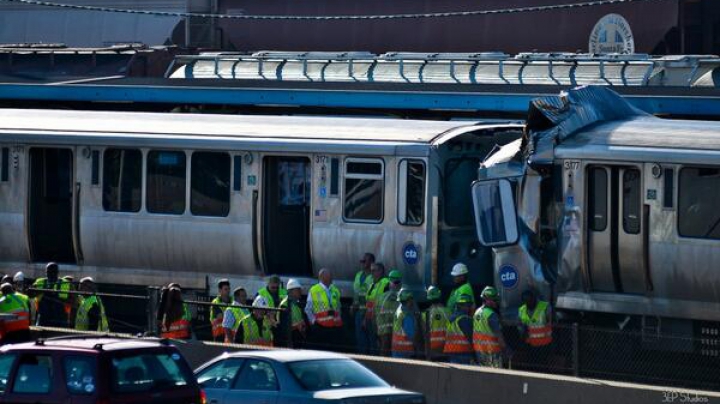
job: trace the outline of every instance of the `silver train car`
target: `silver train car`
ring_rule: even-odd
[[[522,135],[520,124],[415,121],[384,119],[273,116],[200,115],[0,109],[0,272],[25,271],[31,276],[40,276],[47,261],[61,262],[61,274],[95,277],[101,283],[127,285],[159,285],[176,282],[189,289],[204,289],[224,276],[254,292],[268,273],[300,278],[309,287],[320,268],[329,267],[348,298],[361,253],[372,252],[389,267],[402,268],[405,282],[417,289],[449,279],[445,269],[462,260],[471,267],[473,281],[480,284],[492,281],[490,250],[479,246],[475,234],[469,186],[475,178],[479,162],[497,144],[506,144]]]
[[[638,111],[609,89],[587,86],[562,95],[534,100],[525,137],[501,148],[482,163],[473,190],[478,235],[483,245],[493,247],[495,282],[500,288],[503,309],[508,318],[515,316],[522,291],[532,287],[554,301],[557,309],[565,313],[602,316],[624,328],[631,319],[637,328],[681,334],[697,334],[698,325],[710,324],[717,333],[720,316],[720,193],[720,122],[664,120]]]

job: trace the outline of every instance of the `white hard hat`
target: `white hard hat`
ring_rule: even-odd
[[[252,307],[257,308],[266,308],[269,306],[265,298],[261,296],[257,296],[254,300],[252,304]]]
[[[85,277],[81,279],[80,282],[81,283],[89,282],[94,283],[94,279],[91,277]]]
[[[294,279],[289,279],[287,283],[287,290],[298,289],[302,289],[302,286],[298,280]]]
[[[451,271],[451,276],[459,276],[468,274],[468,269],[466,265],[462,263],[458,263],[453,266],[453,267]]]
[[[22,271],[20,271],[16,273],[13,278],[14,282],[23,282],[24,280],[24,275]]]

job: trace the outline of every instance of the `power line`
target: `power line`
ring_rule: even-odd
[[[562,4],[538,6],[507,8],[488,10],[458,11],[378,15],[324,15],[316,16],[294,15],[237,15],[183,12],[173,12],[142,10],[123,9],[108,7],[75,5],[38,0],[0,0],[1,1],[29,5],[90,11],[135,14],[185,18],[202,18],[248,20],[378,20],[407,19],[442,18],[510,14],[551,11],[593,7],[607,5],[614,5],[645,2],[661,2],[669,0],[599,0]]]

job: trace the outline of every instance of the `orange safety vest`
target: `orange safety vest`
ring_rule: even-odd
[[[467,354],[472,353],[472,346],[470,342],[462,331],[459,325],[459,321],[464,318],[469,318],[469,316],[463,314],[457,317],[454,321],[448,322],[448,328],[446,334],[446,338],[443,350],[443,354]]]
[[[449,321],[447,312],[445,308],[439,305],[432,305],[424,315],[424,321],[429,331],[430,350],[437,352],[443,352],[446,336],[447,329]]]
[[[545,346],[552,343],[552,328],[548,321],[546,314],[547,312],[548,303],[544,301],[538,301],[538,302],[532,316],[528,316],[528,310],[527,305],[522,305],[519,309],[519,319],[527,328],[528,334],[525,340],[530,346],[537,347]]]
[[[489,319],[494,312],[491,308],[484,306],[476,310],[473,320],[473,347],[476,352],[484,354],[493,354],[500,353],[501,351],[500,341],[498,335],[497,337],[489,324]]]
[[[190,329],[191,325],[191,320],[189,312],[187,311],[187,307],[184,306],[184,311],[183,316],[179,319],[171,323],[169,327],[165,328],[163,324],[163,330],[161,333],[161,338],[176,339],[189,339],[191,335]]]
[[[315,323],[323,327],[341,327],[343,326],[340,310],[340,292],[338,288],[333,285],[329,286],[331,297],[331,301],[329,300],[326,292],[321,284],[317,284],[310,288],[309,292],[312,297],[312,309],[315,316]]]

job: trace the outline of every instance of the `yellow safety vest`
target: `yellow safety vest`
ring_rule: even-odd
[[[336,286],[332,285],[329,287],[332,300],[330,302],[324,287],[320,284],[316,284],[310,288],[309,292],[312,297],[312,310],[315,317],[315,323],[324,327],[342,327],[342,321],[340,309],[340,291]]]
[[[548,323],[547,314],[548,303],[544,301],[538,301],[532,316],[528,316],[528,309],[526,304],[522,305],[519,309],[519,320],[527,327],[528,333],[526,340],[527,343],[532,346],[537,347],[549,345],[552,341],[552,326]]]
[[[459,324],[460,320],[464,318],[468,318],[470,317],[464,314],[459,316],[453,321],[449,321],[446,333],[446,339],[443,350],[444,354],[465,354],[472,353],[472,345],[462,330]]]
[[[449,319],[446,309],[440,305],[432,305],[423,315],[424,324],[428,327],[429,343],[430,350],[438,353],[442,353],[444,348]]]
[[[362,269],[356,273],[354,280],[353,286],[354,296],[354,303],[365,308],[366,301],[368,292],[373,283],[373,279],[371,274],[366,274]]]
[[[95,331],[105,332],[109,331],[109,326],[104,307],[100,299],[96,296],[81,297],[78,309],[77,308],[75,327],[78,330],[84,331],[89,329],[89,320],[88,315],[93,306],[97,304],[100,312],[100,319],[97,330],[92,330]]]
[[[251,313],[240,320],[240,323],[243,328],[243,344],[265,346],[272,347],[273,343],[273,337],[272,332],[267,323],[263,319],[263,327],[261,331]]]
[[[210,320],[212,332],[213,337],[219,337],[223,335],[223,330],[222,326],[224,315],[225,307],[219,306],[210,306]],[[221,297],[218,296],[210,303],[222,305],[229,304],[222,301]],[[218,318],[218,313],[220,315]]]
[[[392,330],[395,313],[400,304],[397,300],[398,291],[387,291],[381,296],[379,304],[377,308],[376,322],[378,335],[388,335],[392,333]]]
[[[490,307],[483,306],[475,312],[473,319],[473,347],[476,352],[484,354],[495,354],[501,352],[501,348],[499,338],[492,329],[489,324],[490,317],[495,313]]]
[[[5,335],[3,334],[15,331],[28,330],[30,325],[29,317],[30,315],[30,310],[27,301],[27,296],[17,293],[13,293],[0,297],[0,313],[13,314],[18,317],[13,320],[4,320],[3,329],[0,333],[0,339]]]
[[[374,319],[374,311],[375,307],[379,304],[379,300],[388,288],[389,283],[389,279],[385,278],[382,278],[376,282],[373,282],[369,288],[366,297],[366,318],[370,320]]]
[[[258,291],[258,295],[266,299],[267,302],[270,308],[277,308],[280,302],[276,303],[266,286]],[[287,295],[287,290],[283,288],[279,288],[278,292],[279,300],[282,301]]]
[[[290,319],[292,328],[296,330],[300,330],[304,325],[304,321],[302,311],[298,304],[291,304],[291,313]],[[290,299],[287,295],[281,302],[279,308],[286,309],[290,303]]]
[[[402,353],[404,354],[408,353],[412,354],[414,351],[414,345],[412,340],[407,335],[403,327],[403,323],[405,316],[405,312],[399,306],[396,312],[392,329],[392,342],[391,346],[392,352]],[[416,333],[420,329],[416,327]]]

